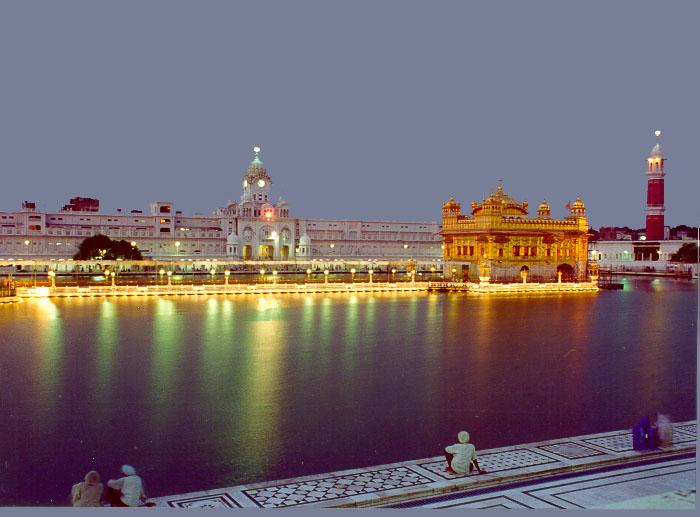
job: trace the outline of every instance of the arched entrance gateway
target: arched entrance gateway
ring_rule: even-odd
[[[252,246],[250,245],[244,245],[242,248],[242,258],[245,260],[251,260],[253,255],[252,251]]]
[[[561,274],[561,282],[571,282],[575,281],[575,275],[574,268],[570,265],[565,263],[561,264],[557,267],[557,275]]]

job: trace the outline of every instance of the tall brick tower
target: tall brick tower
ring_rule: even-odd
[[[664,187],[665,165],[666,160],[661,150],[660,144],[657,142],[653,148],[647,160],[647,169],[646,174],[648,179],[646,219],[646,240],[663,240],[664,236]],[[662,132],[656,131],[656,135],[658,138]]]

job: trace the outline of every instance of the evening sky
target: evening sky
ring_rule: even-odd
[[[240,197],[242,175],[257,143],[273,181],[273,199],[281,195],[289,202],[291,216],[438,221],[442,202],[452,195],[465,206],[488,195],[502,178],[506,192],[533,207],[546,197],[556,217],[565,216],[564,203],[580,195],[586,204],[591,225],[644,226],[645,160],[656,139],[652,131],[662,129],[662,147],[667,156],[666,225],[698,224],[698,163],[700,69],[698,65],[700,2],[391,1],[75,1],[0,1],[0,210],[17,210],[22,200],[37,201],[39,209],[56,210],[75,195],[98,197],[106,211],[144,209],[151,200],[169,200],[186,213],[206,213]]]

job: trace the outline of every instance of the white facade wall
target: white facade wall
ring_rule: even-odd
[[[649,241],[626,241],[599,241],[589,242],[589,259],[597,262],[600,268],[636,272],[652,271],[661,272],[678,270],[679,265],[670,262],[671,256],[677,252],[681,246],[694,241],[690,240],[678,240],[658,241],[658,254],[649,252],[639,253],[640,247],[654,246]],[[657,256],[655,260],[653,254]]]

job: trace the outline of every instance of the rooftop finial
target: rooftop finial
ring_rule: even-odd
[[[657,129],[654,133],[657,138],[661,136],[661,131]]]
[[[260,156],[258,156],[261,150],[260,146],[256,145],[253,148],[254,154],[255,152],[255,157],[257,158]]]
[[[503,192],[502,183],[502,179],[499,179],[498,182],[498,186],[497,190],[500,194],[501,193]]]

